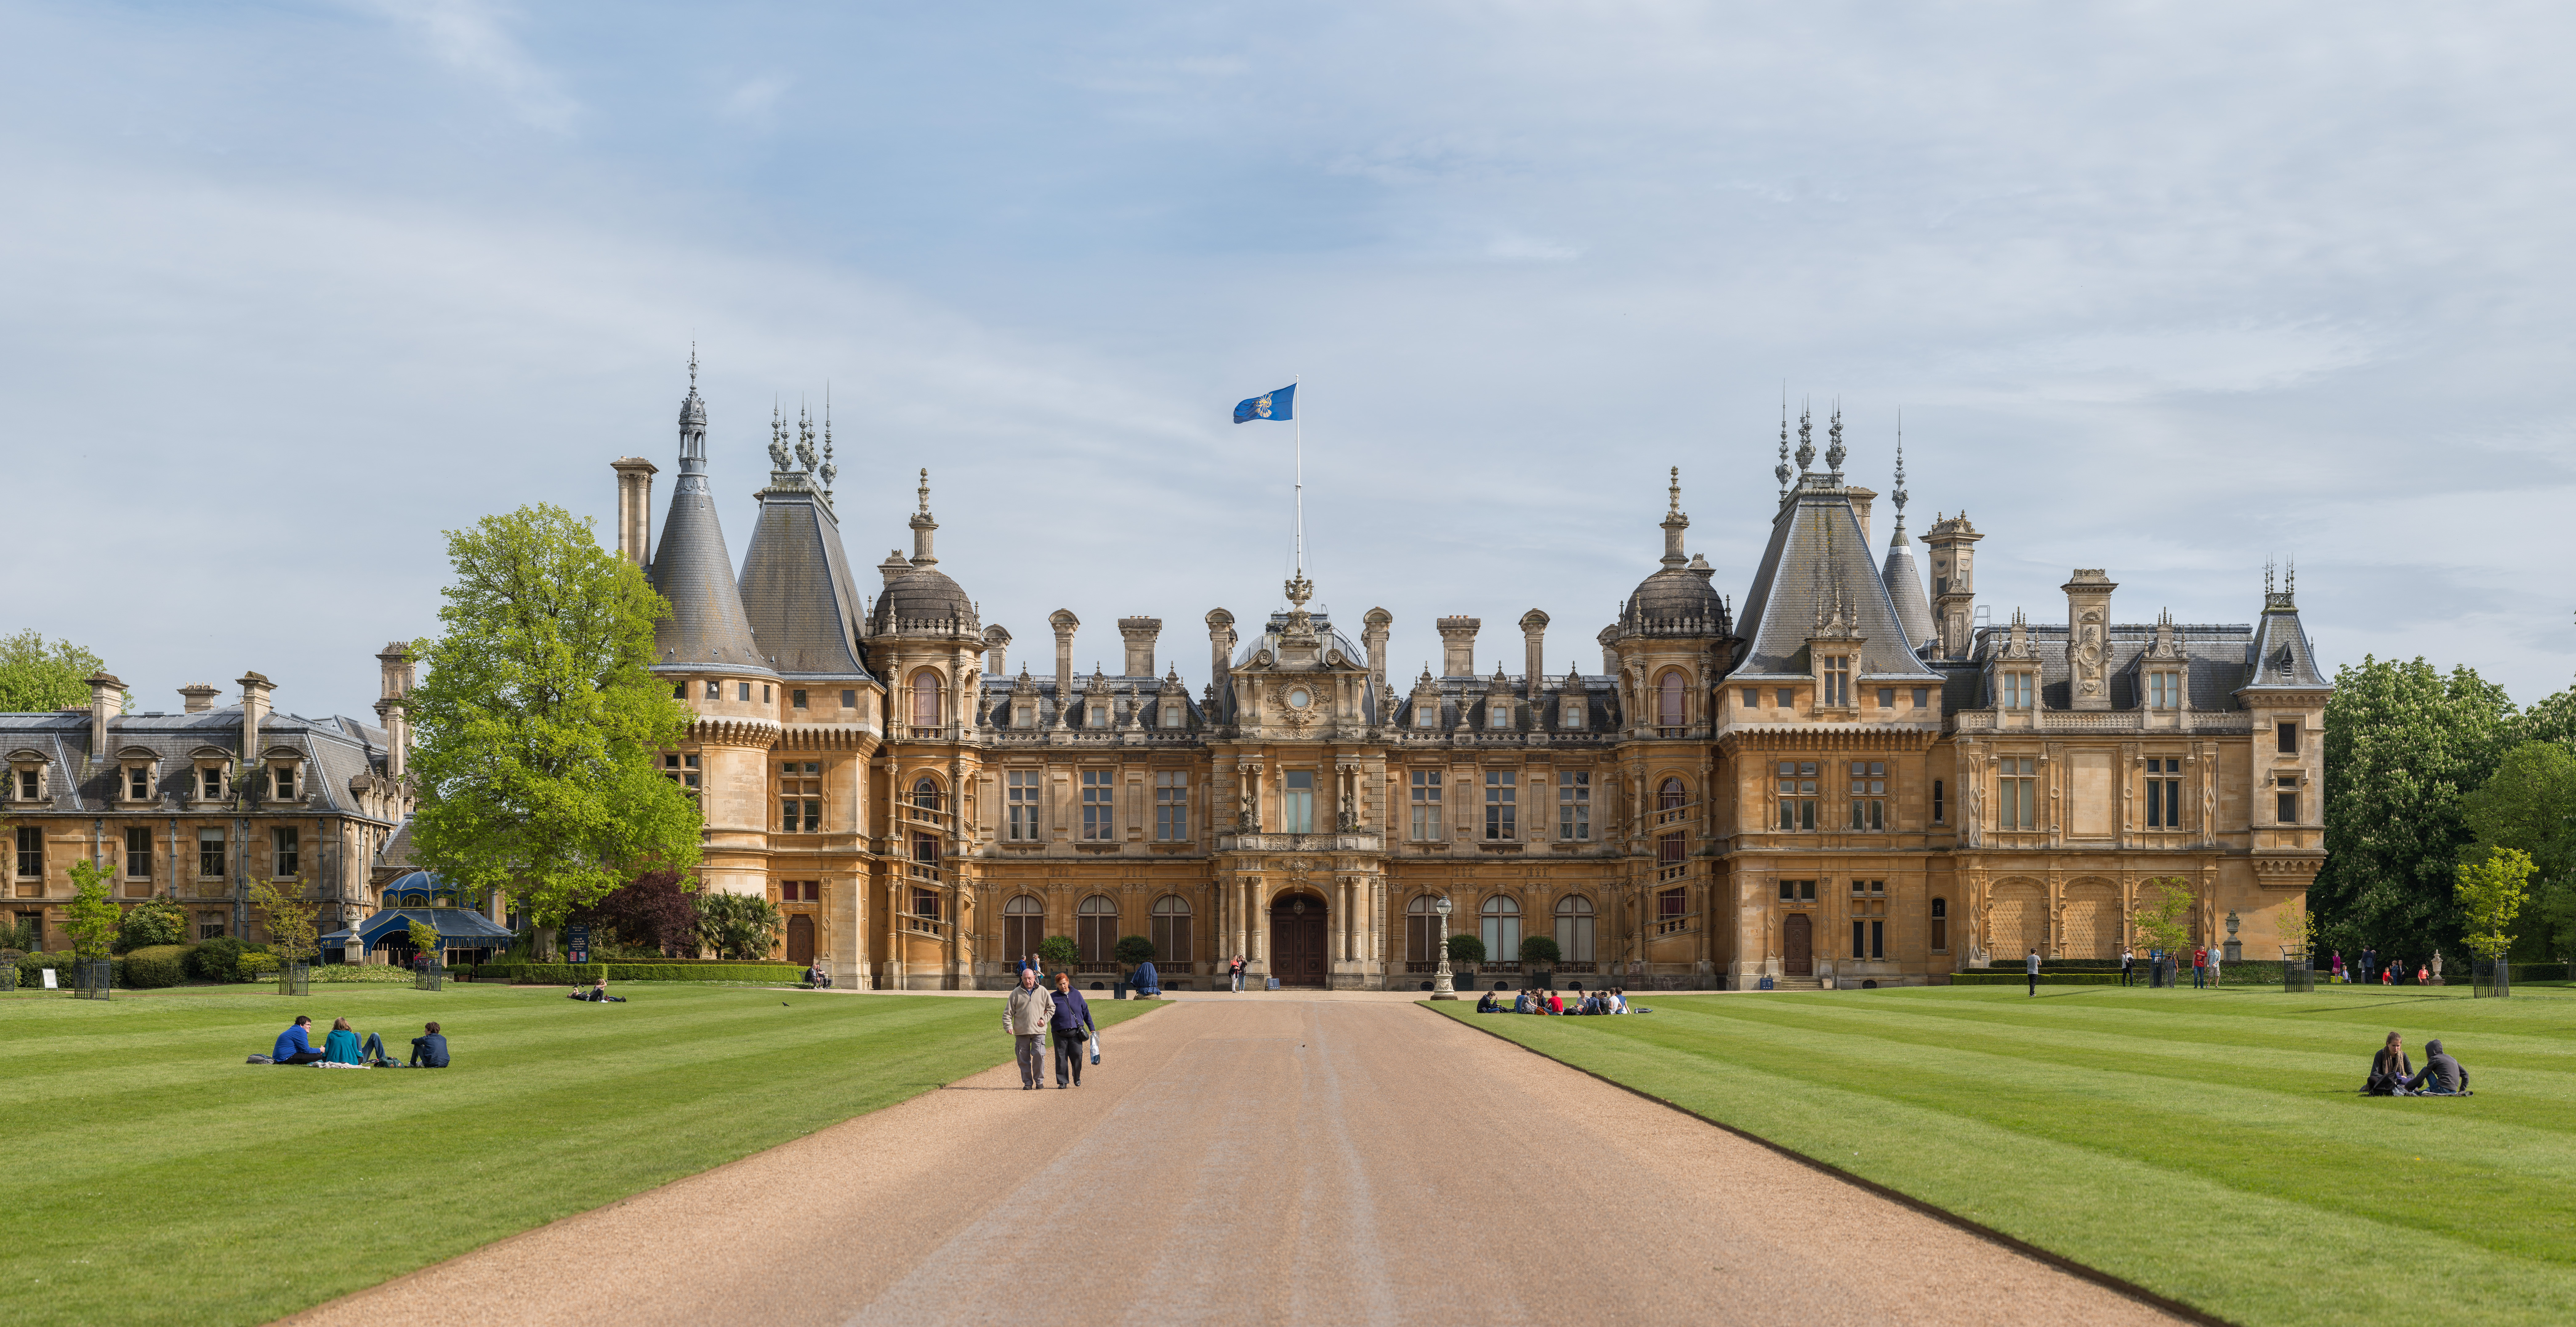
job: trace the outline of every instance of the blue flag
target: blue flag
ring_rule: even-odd
[[[1297,385],[1293,384],[1260,396],[1245,399],[1237,404],[1234,411],[1234,422],[1239,423],[1257,420],[1287,421],[1293,419],[1293,400]]]

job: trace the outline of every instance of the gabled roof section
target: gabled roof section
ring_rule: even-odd
[[[2295,570],[2287,587],[2278,591],[2272,589],[2268,570],[2264,613],[2256,625],[2246,653],[2247,681],[2242,691],[2331,689],[2332,684],[2320,671],[2294,602]]]
[[[1839,615],[1851,630],[1864,637],[1859,674],[1866,677],[1934,680],[1936,675],[1915,656],[1879,569],[1872,565],[1867,540],[1846,489],[1824,474],[1808,474],[1783,502],[1738,623],[1750,643],[1735,675],[1757,677],[1808,677],[1807,642],[1823,623]]]
[[[799,473],[774,474],[772,485],[759,494],[759,515],[740,578],[741,601],[756,640],[783,678],[864,679],[870,678],[854,647],[863,619],[833,510]]]

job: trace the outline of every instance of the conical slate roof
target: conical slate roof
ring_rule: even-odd
[[[1754,581],[1745,598],[1739,622],[1750,643],[1735,673],[1747,677],[1799,677],[1813,672],[1806,645],[1825,622],[1836,617],[1864,638],[1859,676],[1935,680],[1935,675],[1914,656],[1887,586],[1873,562],[1848,490],[1823,474],[1809,474],[1784,500]]]
[[[801,473],[781,472],[759,496],[760,510],[740,579],[742,603],[758,641],[782,676],[864,680],[870,676],[856,654],[855,641],[862,622],[844,548],[832,510]]]
[[[679,473],[648,577],[672,607],[671,616],[656,624],[657,671],[706,671],[712,668],[760,673],[772,671],[745,611],[709,487],[705,449],[705,411],[693,384],[682,408]]]
[[[1899,515],[1880,576],[1895,610],[1898,623],[1905,631],[1909,646],[1919,651],[1933,638],[1936,629],[1921,575],[1912,558],[1911,545]]]

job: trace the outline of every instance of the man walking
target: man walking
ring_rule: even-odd
[[[1039,986],[1036,971],[1022,969],[1018,985],[1006,999],[1005,1030],[1014,1036],[1016,1057],[1025,1090],[1037,1090],[1043,1087],[1046,1036],[1054,1014],[1054,1003],[1048,992]]]
[[[2029,952],[2026,961],[2026,971],[2029,987],[2029,995],[2035,998],[2037,978],[2040,973],[2041,960],[2034,946]]]
[[[1073,987],[1071,974],[1060,972],[1055,977],[1056,984],[1050,1021],[1050,1036],[1053,1043],[1055,1083],[1059,1089],[1080,1086],[1086,1043],[1096,1030],[1085,997]]]
[[[2121,957],[2121,977],[2120,984],[2124,987],[2131,986],[2134,963],[2134,954],[2132,948],[2124,947]]]

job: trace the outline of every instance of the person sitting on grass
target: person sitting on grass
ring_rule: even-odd
[[[425,1024],[424,1035],[411,1040],[412,1051],[408,1067],[446,1068],[450,1065],[448,1045],[438,1022],[432,1021]]]
[[[1481,995],[1476,1010],[1480,1014],[1494,1012],[1497,1006],[1495,994],[1489,991]]]
[[[2426,1042],[2428,1058],[2424,1069],[2407,1080],[2406,1086],[2420,1095],[2463,1096],[2473,1094],[2468,1090],[2469,1072],[2453,1057],[2447,1054],[2440,1039],[2433,1039]]]
[[[585,990],[577,989],[566,997],[577,1001],[626,1003],[624,998],[607,994],[605,977],[602,975],[594,980],[593,986]]]
[[[325,1041],[323,1062],[361,1067],[388,1060],[381,1037],[370,1033],[363,1044],[344,1016],[336,1019]]]
[[[1551,1015],[1563,1015],[1565,1011],[1563,999],[1561,994],[1552,990],[1547,993],[1548,1011]]]
[[[2408,1084],[2413,1075],[2413,1069],[2405,1054],[2400,1034],[2393,1031],[2388,1035],[2383,1049],[2376,1054],[2364,1090],[2367,1095],[2412,1095]]]
[[[325,1052],[312,1046],[309,1039],[309,1027],[312,1021],[308,1015],[297,1015],[290,1026],[277,1038],[273,1051],[273,1063],[281,1065],[300,1065],[316,1063],[324,1058]]]

